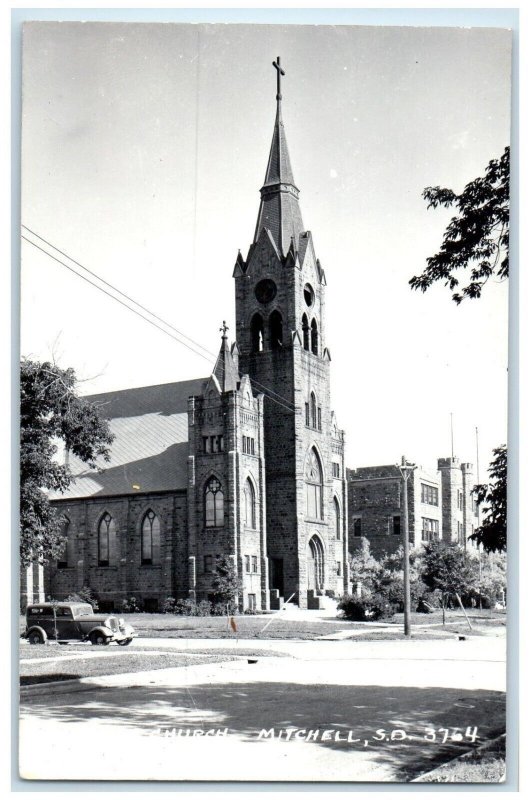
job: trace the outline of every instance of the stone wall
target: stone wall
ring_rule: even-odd
[[[58,599],[62,599],[85,586],[90,587],[105,607],[119,607],[122,601],[132,597],[139,599],[153,609],[160,606],[166,597],[187,597],[187,515],[185,491],[74,500],[55,501],[54,506],[70,520],[69,535],[72,539],[67,566],[58,569],[55,563],[46,569],[46,595]],[[160,545],[158,556],[153,564],[142,564],[141,551],[141,527],[148,510],[154,511],[160,523]],[[111,543],[108,566],[100,566],[98,562],[98,528],[104,513],[109,513],[115,522],[115,541]]]

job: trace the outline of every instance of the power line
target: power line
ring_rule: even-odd
[[[178,335],[175,336],[147,317],[103,288],[27,237],[21,234],[22,238],[37,249],[45,254],[77,276],[119,303],[136,315],[187,348],[192,352],[210,362],[212,358],[218,359],[218,355],[214,354],[194,340],[183,333],[125,293],[74,259],[25,225],[21,225],[23,228],[76,265],[105,285],[172,330]],[[262,390],[268,399],[295,414],[295,407],[288,406],[289,401],[268,387],[264,386],[254,379],[250,378],[251,382]],[[182,340],[184,338],[204,352],[199,351]],[[276,395],[279,400],[270,395]]]
[[[22,227],[57,252],[79,267],[116,292],[165,325],[170,328],[181,337],[186,339],[213,358],[216,358],[216,355],[189,337],[184,334],[172,325],[164,320],[127,294],[110,283],[94,272],[89,269],[28,227],[22,224]]]
[[[163,324],[172,330],[181,337],[185,338],[195,346],[201,349],[212,358],[217,358],[217,355],[210,351],[195,340],[179,331],[175,326],[163,319],[117,287],[110,283],[54,245],[49,241],[22,223],[22,227],[43,242],[102,283],[107,286]],[[255,385],[277,397],[284,403],[290,404],[294,408],[294,404],[271,389],[262,385],[257,381],[252,379]]]
[[[207,356],[193,348],[148,318],[141,314],[135,309],[125,303],[117,297],[106,290],[85,276],[81,274],[49,252],[37,244],[21,234],[22,238],[36,248],[47,255],[61,265],[77,276],[119,303],[126,308],[173,339],[186,347],[196,354],[209,361],[211,360]]]

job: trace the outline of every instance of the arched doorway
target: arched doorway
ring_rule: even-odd
[[[317,535],[313,535],[308,544],[308,562],[307,567],[308,585],[308,589],[312,590],[318,593],[322,592],[324,588],[324,548],[321,540]]]

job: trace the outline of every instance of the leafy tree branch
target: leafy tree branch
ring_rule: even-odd
[[[440,251],[427,259],[427,266],[421,275],[413,277],[409,282],[412,288],[424,292],[437,281],[442,281],[453,292],[452,299],[459,305],[464,298],[479,298],[488,280],[493,276],[500,280],[507,278],[509,273],[509,194],[510,148],[506,147],[502,156],[489,162],[484,176],[476,179],[467,184],[461,194],[456,194],[453,190],[437,186],[424,188],[423,195],[428,208],[454,207],[458,212],[450,221],[445,231]]]

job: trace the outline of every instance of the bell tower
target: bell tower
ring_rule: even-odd
[[[276,112],[272,140],[254,235],[246,260],[238,253],[234,270],[236,302],[236,333],[242,371],[250,376],[253,392],[264,394],[264,428],[269,581],[272,608],[290,597],[302,607],[319,607],[325,595],[339,595],[348,589],[347,560],[346,489],[344,458],[344,434],[337,427],[330,405],[329,371],[330,357],[325,334],[325,273],[315,253],[311,233],[304,229],[299,202],[299,191],[293,176],[282,115],[281,81],[285,73],[278,58],[273,64],[277,75]]]

